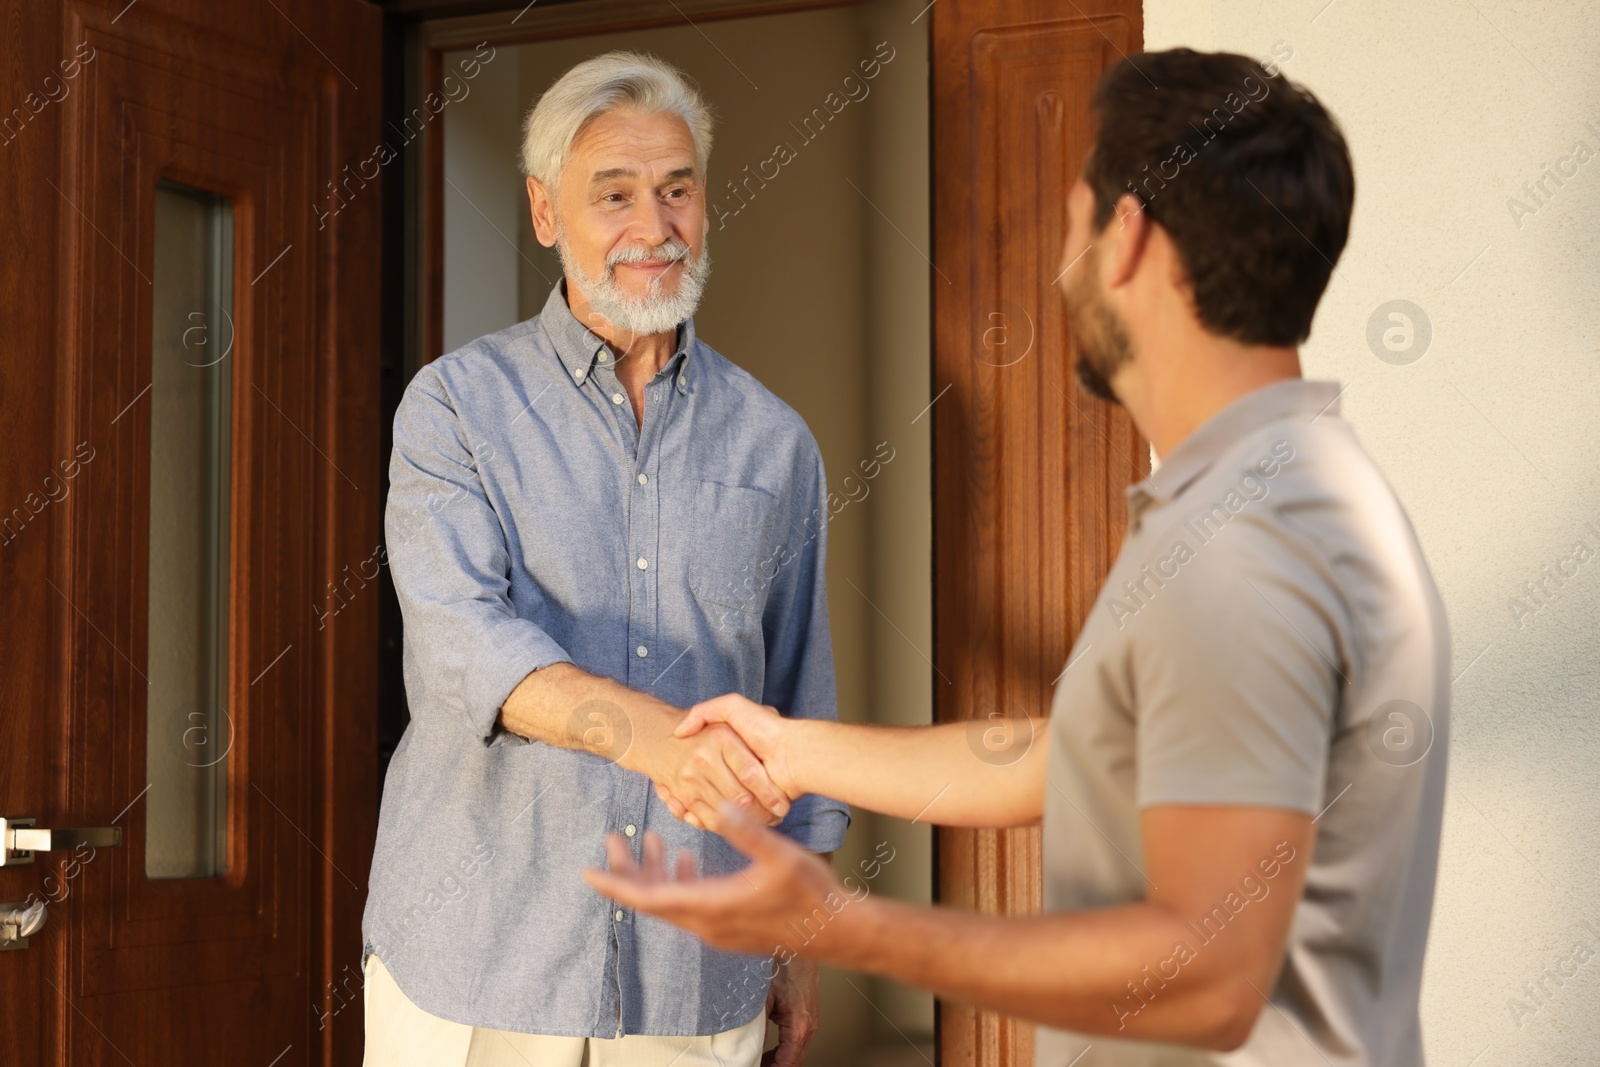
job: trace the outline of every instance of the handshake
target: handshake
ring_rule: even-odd
[[[785,760],[784,740],[793,724],[770,706],[760,705],[739,694],[731,693],[694,705],[667,736],[659,736],[638,753],[638,769],[652,778],[657,794],[677,818],[695,827],[716,832],[720,826],[719,806],[729,801],[757,820],[772,826],[786,816],[791,802],[809,790],[802,788]]]
[[[605,677],[590,674],[566,661],[531,672],[500,708],[499,725],[521,737],[603,757],[624,769],[644,774],[654,782],[658,795],[676,817],[700,829],[719,832],[724,821],[718,810],[727,804],[758,824],[775,825],[788,813],[792,801],[807,793],[827,793],[816,781],[800,782],[794,760],[786,754],[794,730],[836,724],[785,717],[734,692],[695,704],[689,712]]]
[[[735,692],[700,702],[685,712],[661,700],[563,662],[533,671],[500,709],[501,725],[520,736],[596,755],[653,780],[658,795],[680,821],[726,836],[727,812],[758,827],[782,821],[794,800],[811,793],[894,817],[954,826],[997,827],[1032,825],[1042,814],[1047,761],[1042,718],[1024,718],[947,723],[917,727],[887,727],[784,716]]]

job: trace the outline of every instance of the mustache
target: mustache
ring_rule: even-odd
[[[679,238],[670,237],[657,246],[631,246],[614,250],[607,255],[605,263],[608,270],[619,264],[631,264],[647,262],[660,262],[673,263],[686,259],[690,253],[690,246]]]

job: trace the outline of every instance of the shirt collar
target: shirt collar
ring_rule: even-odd
[[[579,387],[591,374],[597,356],[602,352],[609,352],[606,342],[576,319],[566,299],[567,282],[564,276],[553,288],[539,317],[567,373],[568,380]],[[674,353],[658,374],[675,375],[679,393],[688,393],[690,384],[687,363],[696,339],[693,316],[677,327],[677,343]]]
[[[1149,477],[1127,488],[1130,524],[1136,528],[1143,511],[1151,505],[1168,503],[1204,473],[1228,448],[1254,430],[1266,424],[1288,418],[1299,418],[1309,422],[1325,415],[1337,415],[1343,390],[1336,381],[1309,381],[1297,378],[1276,382],[1250,392],[1221,409],[1183,440]]]

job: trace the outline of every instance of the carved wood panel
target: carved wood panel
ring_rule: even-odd
[[[940,722],[1048,713],[1053,684],[1118,548],[1126,521],[1124,487],[1148,473],[1148,451],[1122,410],[1089,397],[1076,385],[1062,299],[1055,285],[1066,231],[1065,196],[1093,141],[1088,101],[1102,71],[1139,46],[1142,29],[1138,3],[1059,5],[1027,0],[981,0],[937,6],[933,12],[934,241],[936,261],[954,284],[934,284],[934,394],[951,387],[934,408],[935,641],[939,664],[954,685],[936,687]],[[1004,915],[1037,912],[1042,899],[1040,831],[942,830],[938,834],[938,893],[943,903]],[[946,1064],[1019,1065],[1032,1063],[1032,1028],[991,1013],[946,1003],[940,1011],[940,1048]]]

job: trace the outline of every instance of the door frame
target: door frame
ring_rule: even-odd
[[[1126,526],[1126,487],[1149,474],[1150,452],[1124,408],[1088,397],[1076,384],[1063,303],[1055,287],[1067,226],[1065,198],[1090,146],[1089,98],[1103,70],[1142,47],[1142,5],[1137,0],[963,0],[934,7],[932,49],[933,258],[961,284],[934,289],[934,386],[951,392],[935,409],[933,469],[934,656],[953,684],[936,688],[938,722],[1049,713],[1052,690],[1116,554]],[[935,848],[938,900],[989,914],[1027,914],[1042,910],[1042,830],[939,828]],[[938,1043],[948,1062],[977,1067],[1005,1067],[1033,1063],[1033,1027],[988,1011],[941,1005]]]

